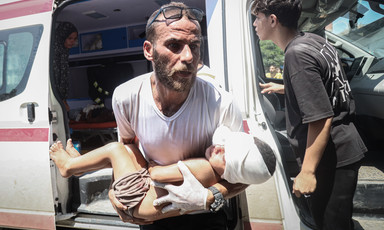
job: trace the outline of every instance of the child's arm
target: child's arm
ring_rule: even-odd
[[[204,158],[194,158],[192,159],[184,160],[184,162],[192,173],[196,178],[204,187],[208,187],[217,182],[221,180],[220,176],[215,172],[208,161]],[[181,182],[183,181],[183,177],[181,173],[178,168],[177,163],[165,166],[160,166],[153,162],[148,164],[148,169],[150,173],[152,180],[164,183],[168,183]]]

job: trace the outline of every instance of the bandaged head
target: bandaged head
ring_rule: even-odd
[[[220,126],[215,132],[213,136],[213,145],[223,145],[225,149],[225,159],[226,163],[224,172],[221,177],[231,183],[257,184],[262,183],[269,179],[271,176],[263,157],[255,143],[255,139],[252,135],[241,132],[231,132],[226,126]]]

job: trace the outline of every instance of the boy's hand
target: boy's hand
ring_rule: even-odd
[[[263,94],[265,93],[269,94],[274,93],[283,94],[285,93],[284,86],[284,85],[271,82],[263,84],[261,83],[259,83],[259,84],[262,89],[261,93]]]
[[[297,196],[295,197],[299,197],[303,194],[304,196],[309,195],[315,191],[317,182],[316,179],[315,174],[311,173],[300,172],[296,178],[294,180],[293,186],[293,190],[292,192]]]

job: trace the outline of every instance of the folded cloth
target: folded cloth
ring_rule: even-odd
[[[150,187],[150,175],[147,169],[143,168],[133,173],[130,173],[116,180],[112,185],[117,200],[128,208],[126,212],[130,217],[134,218],[133,214],[135,206],[143,200],[146,194]]]

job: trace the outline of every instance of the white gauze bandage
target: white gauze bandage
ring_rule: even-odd
[[[262,183],[269,179],[271,176],[260,152],[256,145],[252,135],[241,132],[231,132],[225,125],[217,128],[213,137],[213,145],[223,145],[225,149],[225,158],[226,164],[224,172],[221,177],[231,183],[258,184]]]

